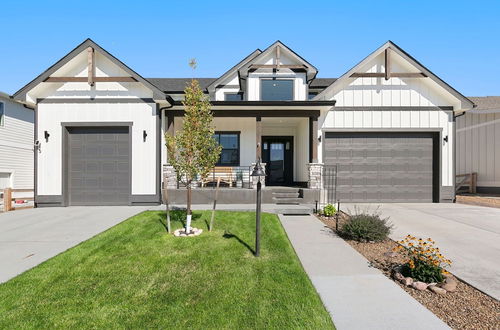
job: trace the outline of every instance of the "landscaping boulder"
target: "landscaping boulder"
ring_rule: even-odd
[[[403,280],[406,278],[399,272],[394,272],[393,274],[393,278],[398,281],[403,282]]]
[[[437,294],[443,295],[446,294],[446,290],[437,286],[438,285],[431,285],[427,288],[429,288],[429,290]]]
[[[444,282],[439,286],[443,289],[447,291],[452,292],[456,291],[457,283],[458,282],[454,279],[450,277],[447,277]]]
[[[403,279],[402,282],[403,284],[407,286],[411,286],[413,283],[413,278],[409,277],[407,277]]]
[[[412,283],[412,287],[415,289],[422,291],[426,290],[428,286],[428,284],[423,282],[417,281]]]

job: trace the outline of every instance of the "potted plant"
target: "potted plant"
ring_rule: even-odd
[[[236,184],[237,188],[242,188],[243,186],[243,172],[240,170],[239,169],[236,173]]]

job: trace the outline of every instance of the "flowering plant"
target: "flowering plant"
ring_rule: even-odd
[[[444,275],[449,274],[444,268],[452,264],[452,262],[441,254],[439,248],[434,246],[435,242],[431,238],[427,238],[426,240],[409,235],[408,235],[402,240],[397,242],[400,244],[393,250],[400,251],[408,257],[408,261],[403,266],[403,275],[411,277],[415,280],[428,283],[438,283],[444,281]]]

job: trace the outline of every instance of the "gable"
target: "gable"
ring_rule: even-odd
[[[91,40],[88,39],[24,87],[14,94],[14,99],[23,100],[35,103],[37,99],[50,97],[61,98],[67,97],[80,98],[89,98],[104,97],[109,98],[146,97],[161,101],[167,99],[166,95],[156,87]]]
[[[473,107],[473,103],[439,78],[406,53],[396,45],[389,41],[349,71],[313,99],[320,100],[336,99],[338,106],[452,106],[456,110],[467,110]],[[389,55],[389,62],[386,61]]]
[[[261,53],[239,69],[239,74],[240,78],[244,79],[248,76],[249,72],[262,71],[266,71],[291,72],[298,70],[306,71],[307,81],[311,81],[316,75],[318,71],[315,67],[300,56],[288,47],[278,40]]]

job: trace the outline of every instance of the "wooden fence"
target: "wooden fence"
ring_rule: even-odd
[[[34,201],[34,197],[13,197],[13,193],[33,192],[35,190],[31,189],[19,189],[5,188],[1,194],[3,198],[3,212],[5,212],[22,209],[31,208],[34,206],[32,205],[27,205],[13,206],[13,204],[16,205],[18,204],[16,202],[21,200]]]

